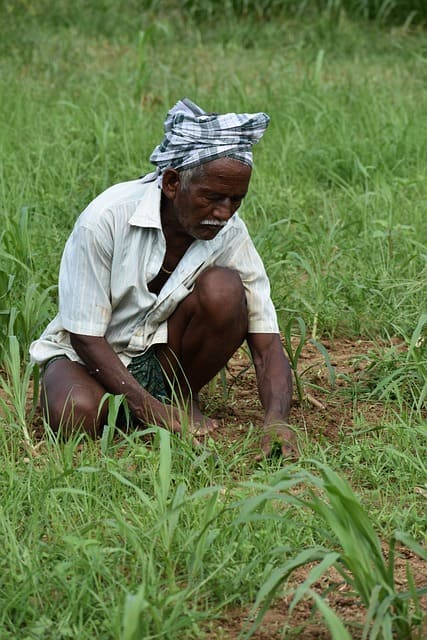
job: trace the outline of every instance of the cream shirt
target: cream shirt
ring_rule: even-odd
[[[250,333],[279,333],[276,315],[270,296],[270,288],[263,264],[249,236],[246,226],[236,213],[213,240],[194,240],[158,295],[148,291],[148,283],[159,273],[166,251],[166,246],[160,219],[160,204],[161,190],[159,181],[146,178],[118,184],[109,188],[90,203],[80,216],[66,244],[61,262],[59,278],[59,313],[47,327],[40,338],[30,345],[31,360],[41,365],[54,356],[64,354],[74,361],[82,362],[71,346],[69,333],[104,337],[127,367],[132,358],[142,353],[153,344],[167,342],[167,320],[182,300],[192,291],[197,276],[205,269],[214,265],[232,268],[239,272],[246,292]]]

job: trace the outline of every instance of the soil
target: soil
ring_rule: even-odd
[[[290,611],[292,596],[283,596],[276,599],[264,617],[261,624],[252,636],[253,640],[291,640],[297,638],[303,640],[331,640],[332,636],[320,614],[316,611],[311,600],[302,600]],[[328,605],[338,616],[345,625],[353,640],[361,640],[363,632],[363,627],[366,617],[366,609],[352,592],[349,586],[342,584],[342,578],[333,567],[320,581],[314,584],[313,589],[326,600]],[[207,634],[208,640],[238,640],[242,631],[248,631],[251,624],[250,609],[235,609],[230,610],[212,625]],[[412,553],[402,549],[395,559],[395,580],[400,590],[405,591],[407,583],[406,578],[406,568],[407,562],[416,577],[417,587],[425,586],[425,563]],[[307,566],[293,573],[293,580],[287,585],[290,589],[305,581],[311,567]],[[425,621],[425,613],[427,609],[427,601],[423,597],[421,603],[424,613],[424,624],[418,632],[414,632],[413,639],[425,640],[427,636],[427,625]]]
[[[332,445],[342,442],[343,437],[357,430],[358,417],[363,417],[363,424],[380,425],[386,410],[383,404],[360,394],[360,389],[370,383],[366,371],[373,360],[378,345],[365,340],[321,340],[331,360],[328,367],[321,352],[311,342],[305,345],[299,358],[297,370],[303,385],[303,397],[298,397],[295,391],[291,410],[290,423],[308,438],[313,438]],[[243,425],[262,426],[263,412],[258,397],[256,381],[247,350],[240,348],[227,367],[225,389],[220,377],[203,390],[201,397],[202,408],[220,422],[215,437],[221,441],[232,442],[242,438]],[[276,599],[252,637],[255,640],[273,640],[299,638],[305,640],[326,640],[332,637],[320,614],[314,611],[312,601],[303,600],[290,612],[291,597],[283,596]],[[346,585],[342,585],[340,577],[333,568],[328,575],[314,585],[314,590],[323,595],[330,586],[327,598],[328,604],[346,624],[352,638],[362,638],[361,626],[366,616],[366,610]],[[231,608],[219,619],[207,625],[206,636],[209,640],[237,640],[250,623],[250,608]],[[426,565],[416,556],[402,548],[396,559],[396,582],[406,589],[406,566],[408,562],[418,586],[425,585]],[[305,567],[293,573],[292,584],[300,584],[305,578],[309,569]],[[42,421],[37,415],[33,427],[33,435],[40,433]],[[427,621],[423,628],[415,638],[427,638]],[[422,598],[423,611],[427,613],[427,600]],[[402,350],[405,346],[395,342],[394,347]],[[353,391],[358,388],[357,404]],[[336,380],[331,380],[331,367]]]
[[[307,640],[330,640],[332,636],[320,614],[315,610],[311,601],[305,600],[300,602],[289,612],[292,597],[288,596],[276,599],[273,605],[266,614],[259,628],[251,637],[255,640],[289,640],[296,638]],[[345,624],[353,639],[357,640],[362,637],[362,630],[366,614],[366,610],[352,593],[347,585],[343,585],[341,578],[333,568],[328,575],[314,585],[313,590],[324,597],[325,591],[331,589],[326,599],[329,606]],[[251,619],[249,615],[249,610],[234,609],[229,611],[227,615],[216,621],[215,630],[210,630],[207,636],[210,640],[237,639],[242,631],[250,628]],[[407,552],[403,553],[395,560],[396,582],[404,591],[406,582],[406,562],[410,564],[413,569],[417,570],[423,569],[418,558]],[[294,573],[294,579],[289,586],[298,585],[307,577],[310,568],[306,567]],[[427,628],[424,628],[419,637],[426,638]],[[419,573],[418,587],[422,585],[422,573]]]
[[[358,415],[363,415],[364,421],[373,425],[381,421],[385,414],[384,403],[372,400],[360,401],[360,390],[369,384],[369,377],[365,373],[375,357],[378,345],[366,340],[335,339],[334,341],[322,340],[322,345],[326,349],[330,361],[328,367],[322,354],[317,347],[310,343],[305,344],[298,361],[297,371],[303,387],[303,398],[298,398],[295,384],[290,417],[289,421],[299,432],[303,432],[310,438],[325,439],[328,443],[340,441],[343,435],[354,430]],[[241,348],[230,361],[227,367],[227,396],[225,401],[221,379],[217,378],[215,387],[206,387],[201,397],[208,414],[210,407],[214,407],[214,417],[221,419],[217,434],[218,438],[234,439],[239,430],[239,426],[250,423],[262,425],[263,413],[258,397],[255,375],[246,349]],[[353,390],[358,387],[358,401],[355,407]],[[404,348],[396,342],[395,348]],[[335,381],[331,380],[331,368]],[[293,350],[298,345],[295,339]]]
[[[356,431],[358,418],[362,416],[364,425],[379,425],[385,416],[386,410],[383,403],[370,399],[367,391],[364,399],[360,389],[368,389],[370,377],[366,371],[375,359],[379,344],[364,340],[337,339],[333,341],[321,340],[330,358],[329,368],[321,352],[311,342],[305,345],[299,358],[297,370],[303,385],[304,394],[303,399],[296,397],[295,390],[289,422],[308,438],[315,438],[329,444],[339,444],[344,436]],[[224,401],[224,392],[221,380],[217,380],[216,387],[207,389],[202,397],[206,408],[215,407],[214,416],[221,419],[217,438],[223,440],[238,440],[242,423],[262,426],[263,412],[258,399],[255,376],[247,352],[241,348],[231,360],[227,368],[227,402]],[[311,600],[303,600],[289,613],[292,597],[284,596],[276,599],[252,637],[255,640],[279,640],[297,638],[305,640],[328,640],[332,637],[321,615],[315,611]],[[338,573],[333,568],[326,577],[314,585],[314,590],[321,594],[334,585],[341,585],[330,590],[327,597],[328,604],[346,624],[353,639],[361,638],[366,609],[343,582]],[[211,626],[207,633],[208,640],[231,640],[239,638],[243,630],[250,628],[250,608],[231,609]],[[403,548],[395,561],[396,582],[404,592],[406,585],[406,566],[408,562],[418,586],[426,586],[426,564],[416,555]],[[294,572],[290,588],[303,582],[310,568],[305,567]],[[425,623],[418,637],[414,633],[414,638],[427,639],[427,620],[424,614]],[[427,597],[422,599],[423,612],[427,613]],[[405,349],[404,345],[396,341],[394,349]],[[331,381],[330,367],[333,367],[335,382]],[[358,387],[357,405],[354,391]]]

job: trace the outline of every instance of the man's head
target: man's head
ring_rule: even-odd
[[[178,225],[179,229],[192,237],[208,240],[213,238],[228,221],[238,208],[248,189],[252,165],[252,145],[258,142],[269,123],[269,118],[265,113],[247,114],[230,113],[221,115],[206,112],[188,99],[182,99],[169,111],[164,125],[165,135],[162,143],[155,148],[150,158],[162,176],[162,189],[167,201],[166,208]]]
[[[251,174],[251,168],[246,164],[231,158],[225,157],[204,164],[184,172],[169,168],[163,173],[163,192],[167,202],[167,209],[169,216],[169,221],[174,220],[176,230],[182,232],[195,239],[210,240],[214,238],[236,212],[247,192]]]

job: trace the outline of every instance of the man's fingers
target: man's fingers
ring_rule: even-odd
[[[190,432],[198,436],[207,436],[218,428],[218,422],[215,420],[209,418],[205,418],[201,421],[194,422],[192,428]]]
[[[261,453],[260,453],[255,456],[255,460],[256,462],[260,462],[270,455],[271,451],[272,443],[271,435],[267,434],[262,437],[261,444]]]
[[[297,439],[295,434],[292,430],[285,427],[276,428],[268,427],[261,441],[261,449],[262,453],[258,454],[254,459],[258,462],[267,457],[277,454],[278,449],[283,458],[297,460],[300,455],[298,448]]]
[[[300,453],[298,449],[297,444],[296,442],[282,442],[282,446],[281,448],[282,452],[282,456],[285,458],[290,458],[294,460],[296,460],[300,457]]]
[[[290,430],[286,430],[286,434],[283,434],[280,439],[281,445],[281,452],[283,457],[287,459],[297,460],[301,456],[298,448],[298,444],[296,436],[294,432]]]

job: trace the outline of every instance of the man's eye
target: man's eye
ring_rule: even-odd
[[[218,195],[213,194],[211,195],[205,195],[203,196],[203,200],[207,203],[212,204],[212,203],[216,204],[220,204],[223,202],[227,201],[228,199]],[[229,197],[229,201],[233,206],[237,206],[241,205],[242,197],[235,196],[230,198]]]

